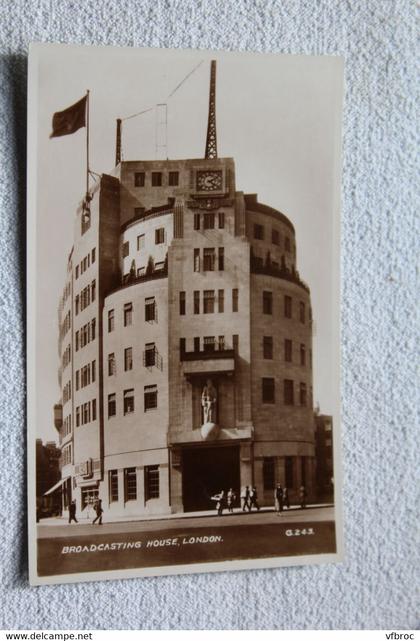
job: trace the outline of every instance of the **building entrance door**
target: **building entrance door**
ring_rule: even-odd
[[[200,447],[182,450],[183,503],[185,512],[216,509],[216,503],[210,498],[222,490],[228,491],[231,487],[236,495],[235,506],[240,504],[240,463],[238,446],[229,447]]]

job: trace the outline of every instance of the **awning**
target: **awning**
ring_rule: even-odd
[[[63,479],[61,479],[53,486],[46,492],[45,491],[44,496],[46,496],[52,493],[65,483],[67,479],[65,478]]]

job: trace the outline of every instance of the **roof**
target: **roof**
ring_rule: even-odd
[[[245,203],[247,211],[250,211],[264,214],[282,222],[289,227],[295,235],[295,229],[291,221],[281,212],[267,205],[258,202],[258,198],[257,194],[244,194]]]

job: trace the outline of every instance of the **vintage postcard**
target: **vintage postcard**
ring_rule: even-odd
[[[28,158],[28,483],[30,580],[33,585],[151,575],[245,569],[339,561],[343,558],[340,453],[339,246],[343,60],[337,57],[280,55],[32,44],[29,57]]]

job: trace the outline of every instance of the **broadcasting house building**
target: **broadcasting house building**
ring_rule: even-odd
[[[89,207],[81,206],[75,216],[73,247],[68,258],[67,276],[59,306],[60,401],[54,406],[55,424],[60,437],[63,508],[76,499],[78,514],[99,497],[105,512],[119,517],[162,514],[213,509],[212,495],[233,487],[239,505],[240,487],[256,485],[261,505],[272,505],[275,484],[286,486],[293,501],[302,483],[311,498],[315,489],[315,430],[312,391],[312,319],[309,287],[299,277],[296,261],[296,239],[293,224],[285,215],[236,188],[234,158],[218,158],[216,149],[214,71],[212,67],[208,132],[204,159],[121,161],[117,152],[116,166],[109,175],[103,175],[90,193]]]

